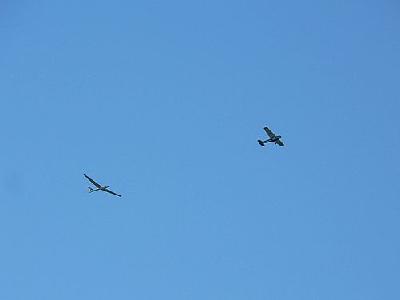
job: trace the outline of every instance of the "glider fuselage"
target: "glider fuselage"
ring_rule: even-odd
[[[273,142],[273,143],[278,141],[281,137],[279,134],[278,136],[276,136],[273,138],[268,139],[267,142]]]
[[[109,186],[103,186],[105,187],[94,188],[94,189],[90,187],[89,188],[90,192],[101,191],[106,191]]]

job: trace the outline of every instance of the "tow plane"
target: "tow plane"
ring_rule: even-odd
[[[85,178],[87,178],[96,188],[89,187],[89,193],[95,192],[98,191],[102,191],[107,192],[113,195],[121,197],[121,195],[114,192],[108,189],[110,187],[108,186],[102,186],[94,180],[85,174],[84,173]]]
[[[283,142],[280,140],[281,136],[279,135],[275,135],[268,127],[264,127],[265,132],[266,132],[269,137],[269,139],[262,141],[264,140],[258,140],[258,143],[262,146],[266,146],[266,144],[270,142],[273,143],[274,143],[280,146],[284,146]]]

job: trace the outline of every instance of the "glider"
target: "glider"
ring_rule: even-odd
[[[89,187],[89,193],[97,191],[102,191],[107,192],[113,195],[121,197],[121,195],[114,192],[108,189],[110,187],[108,186],[102,186],[91,178],[85,174],[84,173],[85,178],[86,178],[97,188],[93,189],[92,187]]]
[[[281,136],[279,135],[275,135],[268,127],[264,127],[265,132],[266,132],[269,137],[270,138],[264,141],[260,140],[258,140],[258,143],[262,146],[264,146],[269,142],[277,144],[280,146],[284,146],[283,142],[280,140]]]

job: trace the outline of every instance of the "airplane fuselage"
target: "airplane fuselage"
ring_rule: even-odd
[[[277,135],[279,136],[276,136],[273,138],[268,139],[267,142],[273,142],[274,143],[278,141],[281,137],[282,136]]]
[[[92,189],[94,188],[89,187],[90,191],[90,192],[101,191],[106,191],[109,186],[106,186],[98,188]]]

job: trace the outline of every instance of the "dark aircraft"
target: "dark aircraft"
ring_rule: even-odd
[[[107,188],[109,188],[109,186],[102,186],[96,182],[91,178],[85,174],[83,175],[97,188],[95,189],[89,187],[89,193],[97,191],[102,191],[107,192],[113,195],[121,197],[121,195],[117,194]]]
[[[280,146],[284,146],[283,142],[280,140],[281,136],[279,135],[275,135],[268,127],[264,127],[265,132],[266,132],[269,137],[270,138],[264,141],[260,140],[258,140],[258,143],[262,146],[264,146],[269,142],[277,144]]]

